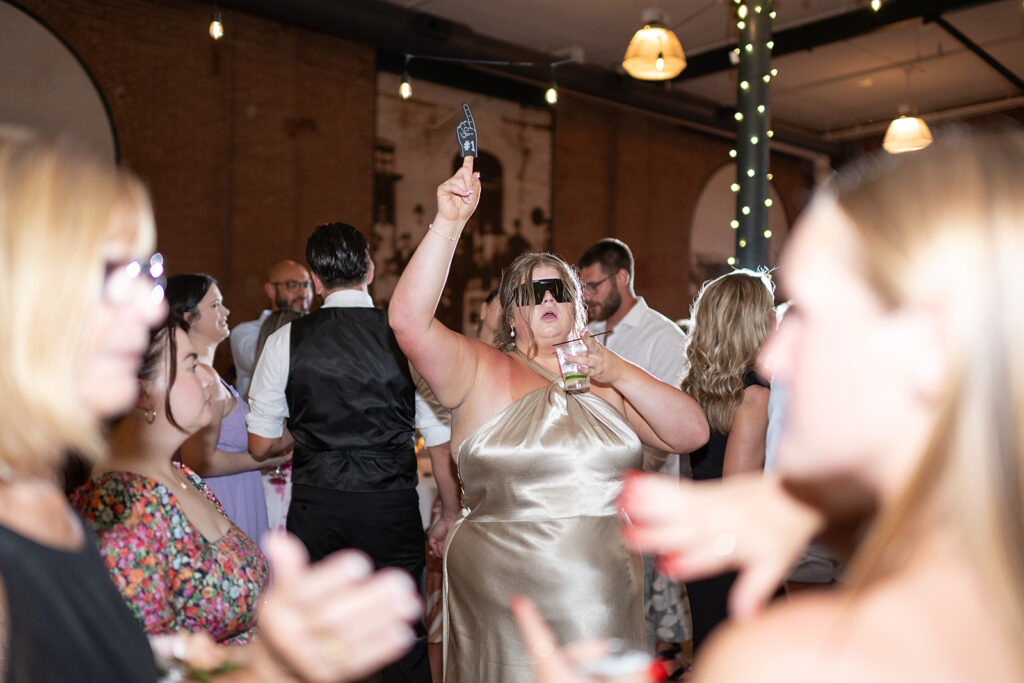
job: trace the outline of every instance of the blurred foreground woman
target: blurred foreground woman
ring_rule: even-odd
[[[1024,135],[1016,132],[937,141],[925,151],[863,163],[844,172],[818,194],[798,226],[780,272],[794,301],[785,326],[769,351],[778,375],[791,389],[788,419],[780,448],[780,478],[738,477],[715,484],[674,485],[639,476],[627,483],[621,502],[636,526],[626,534],[633,547],[662,553],[664,567],[687,580],[733,567],[741,573],[731,597],[732,615],[742,618],[713,637],[694,669],[698,681],[1018,681],[1024,679],[1024,358],[1024,308],[1020,302],[1020,265],[1024,260]],[[806,541],[817,532],[867,522],[852,535],[857,547],[842,590],[829,594],[805,594],[756,615]],[[575,679],[553,676],[554,666],[567,664],[560,655],[534,658],[543,681]],[[544,643],[543,625],[522,608],[530,644]]]
[[[138,396],[137,372],[148,344],[149,330],[167,314],[161,292],[148,277],[148,262],[155,235],[148,196],[136,177],[61,146],[43,144],[26,135],[0,133],[0,314],[6,322],[0,329],[0,422],[4,436],[0,444],[0,667],[5,681],[153,681],[158,678],[154,650],[114,586],[97,549],[96,540],[70,508],[59,477],[66,453],[74,452],[95,462],[107,455],[100,422],[129,410]],[[231,650],[236,670],[218,680],[353,680],[401,655],[413,636],[406,624],[420,609],[410,580],[395,574],[372,575],[368,560],[356,554],[342,555],[309,568],[295,539],[270,538],[267,550],[275,575],[260,607],[261,642],[237,648],[221,648],[189,638],[152,641],[166,664],[183,659],[203,669],[216,669]],[[193,645],[207,645],[200,663]]]

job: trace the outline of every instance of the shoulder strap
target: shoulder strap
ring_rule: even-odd
[[[518,348],[514,348],[514,352],[528,364],[533,369],[542,376],[553,382],[561,383],[561,377],[553,373],[548,369],[532,360],[522,353]]]

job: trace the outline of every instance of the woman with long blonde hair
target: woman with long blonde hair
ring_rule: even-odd
[[[734,477],[717,485],[667,484],[644,476],[628,482],[621,501],[636,526],[626,534],[632,547],[662,553],[663,566],[686,579],[732,567],[741,571],[730,602],[737,620],[715,637],[695,664],[696,681],[1019,681],[1024,679],[1024,425],[1024,308],[1020,304],[1020,265],[1024,260],[1024,133],[1019,131],[938,138],[924,151],[866,161],[843,172],[818,194],[799,222],[780,269],[793,304],[768,356],[791,392],[775,477]],[[806,592],[758,613],[808,539],[821,530],[843,533],[856,550],[841,588],[834,593]],[[526,612],[530,643],[544,637]]]
[[[767,382],[754,371],[757,357],[773,326],[773,285],[766,272],[735,270],[703,284],[691,310],[692,327],[687,348],[688,372],[682,383],[683,390],[695,399],[707,416],[711,431],[708,443],[690,455],[694,481],[711,480],[746,472],[760,471],[764,465],[769,393]],[[698,652],[706,637],[727,615],[727,595],[736,575],[727,573],[687,583],[693,627],[693,652]]]

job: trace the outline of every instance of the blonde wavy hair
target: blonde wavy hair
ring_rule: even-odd
[[[501,308],[501,321],[495,334],[494,345],[500,350],[508,352],[515,349],[515,339],[511,333],[516,305],[515,293],[525,284],[532,282],[534,269],[548,267],[555,269],[568,287],[573,306],[573,325],[570,333],[571,337],[579,337],[585,328],[586,316],[580,281],[574,268],[553,254],[544,252],[527,252],[516,258],[510,266],[503,271],[498,295]],[[533,358],[537,352],[537,346],[531,329],[527,356]],[[530,320],[534,306],[531,292],[527,317]]]
[[[70,451],[92,460],[106,453],[99,421],[87,408],[77,390],[79,352],[87,318],[99,306],[105,274],[105,251],[113,243],[129,244],[134,252],[151,249],[155,234],[150,203],[145,189],[133,175],[96,159],[64,142],[43,142],[30,133],[0,130],[0,320],[0,381],[0,457],[15,466],[42,461],[54,466]]]
[[[902,496],[877,521],[850,569],[850,585],[863,586],[895,565],[919,537],[919,522],[937,520],[956,534],[977,570],[1001,599],[1002,619],[1017,642],[1024,642],[1024,382],[1024,307],[1020,302],[1021,265],[1024,261],[1024,131],[938,137],[925,151],[863,162],[838,176],[816,201],[834,201],[852,221],[860,253],[855,256],[865,281],[891,309],[919,306],[935,312],[947,342],[946,384],[930,442]]]
[[[773,328],[774,286],[766,271],[739,269],[704,283],[691,309],[692,330],[686,353],[690,369],[681,386],[704,410],[712,430],[727,435],[731,429],[734,413],[742,398],[744,387],[744,375],[754,367],[758,352]]]

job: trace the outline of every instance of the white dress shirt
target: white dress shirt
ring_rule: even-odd
[[[250,411],[247,417],[247,428],[250,433],[269,439],[275,439],[282,436],[285,421],[290,414],[285,393],[290,365],[290,336],[291,322],[272,333],[267,340],[252,379],[249,392],[249,403]],[[416,426],[423,434],[427,445],[436,445],[450,440],[450,427],[440,422],[425,401],[417,393],[416,410]],[[352,289],[334,291],[326,297],[322,308],[373,308],[372,298],[364,291]]]
[[[253,374],[256,350],[259,334],[263,323],[273,311],[263,310],[258,319],[240,323],[232,329],[229,340],[236,372],[236,378],[235,387],[241,396],[246,397]]]

